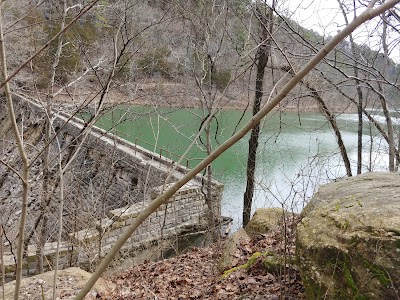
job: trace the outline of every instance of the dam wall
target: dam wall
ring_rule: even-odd
[[[63,235],[60,268],[78,265],[93,265],[103,257],[122,233],[132,222],[141,210],[166,188],[184,176],[189,170],[170,159],[122,139],[115,135],[87,123],[81,119],[66,113],[60,108],[52,111],[52,132],[46,141],[45,121],[46,111],[43,105],[22,95],[14,95],[14,102],[18,125],[22,130],[25,146],[30,162],[30,184],[27,225],[26,230],[29,243],[25,264],[25,274],[31,274],[35,272],[37,250],[40,245],[39,241],[45,239],[46,269],[52,268],[58,224],[58,210],[60,206],[60,183],[63,179],[64,206],[63,213]],[[206,230],[210,206],[213,210],[213,215],[221,221],[220,207],[223,185],[215,180],[211,185],[212,203],[209,207],[206,201],[206,179],[199,175],[190,181],[145,221],[129,239],[124,246],[124,252],[134,256],[136,252],[160,244],[160,241],[176,239],[180,236],[193,234]],[[0,163],[0,209],[3,213],[0,217],[6,237],[4,245],[6,249],[5,264],[8,276],[15,270],[14,256],[16,247],[18,222],[21,212],[21,180],[9,167],[13,168],[17,172],[21,170],[21,163],[5,105],[5,99],[0,100],[0,146],[3,151],[2,159],[8,166]],[[63,175],[61,180],[60,171],[64,167]],[[45,215],[46,222],[42,222]]]

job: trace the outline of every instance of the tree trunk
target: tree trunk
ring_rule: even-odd
[[[82,300],[87,294],[113,260],[124,244],[140,225],[154,212],[185,184],[205,168],[229,148],[240,140],[274,108],[280,103],[295,86],[298,83],[336,46],[360,25],[373,18],[396,5],[399,2],[395,0],[388,0],[374,9],[373,6],[369,6],[364,12],[335,36],[299,70],[293,78],[287,82],[277,94],[266,105],[229,139],[220,145],[211,153],[185,175],[173,184],[141,211],[119,238],[103,259],[95,271],[74,299],[77,300]]]
[[[263,83],[266,65],[271,51],[271,39],[270,35],[272,31],[273,25],[272,18],[274,9],[270,8],[268,17],[262,14],[257,6],[256,13],[260,23],[261,29],[260,39],[261,43],[257,51],[256,59],[257,61],[257,69],[255,93],[255,98],[253,104],[253,116],[259,112],[263,94]],[[247,178],[246,188],[243,201],[243,228],[247,225],[250,220],[252,203],[254,192],[255,171],[256,165],[256,160],[260,128],[259,124],[256,124],[251,131],[251,135],[249,141],[249,145],[246,174]],[[273,6],[274,8],[274,1]]]
[[[2,299],[5,300],[5,272],[4,259],[4,255],[3,232],[3,226],[4,225],[0,224],[0,256],[1,274],[1,278],[2,292],[3,294]]]
[[[358,63],[358,55],[357,46],[351,33],[349,36],[352,55],[353,61],[353,70],[355,78],[354,80],[356,85],[356,89],[358,98],[357,108],[358,122],[357,132],[358,136],[357,147],[357,174],[361,174],[362,170],[362,150],[363,146],[362,142],[363,128],[363,94],[360,85]],[[349,24],[346,12],[341,1],[338,0],[338,3],[342,12],[345,22],[346,26]],[[354,6],[354,19],[356,17],[356,10]],[[353,2],[354,5],[356,4]]]
[[[387,128],[388,141],[389,151],[388,160],[389,158],[389,171],[391,172],[395,171],[395,151],[393,125],[392,119],[391,117],[384,94],[384,89],[382,83],[378,81],[378,89],[380,93],[379,97],[383,111],[386,120]],[[384,62],[383,66],[382,75],[385,76],[386,70],[389,63],[388,55],[387,34],[387,19],[385,14],[382,14],[383,26],[382,42],[384,54]]]
[[[16,121],[16,115],[15,115],[11,92],[8,82],[3,84],[7,103],[8,113],[12,126],[12,130],[14,134],[18,148],[19,154],[22,161],[22,173],[20,176],[22,183],[22,194],[21,213],[18,231],[17,267],[16,274],[14,298],[15,300],[19,299],[20,288],[22,277],[23,256],[25,228],[28,204],[29,184],[29,163],[27,154],[25,150],[23,140]],[[7,71],[7,64],[3,31],[2,4],[0,1],[0,61],[2,69],[1,70],[4,80],[7,80],[8,76]]]

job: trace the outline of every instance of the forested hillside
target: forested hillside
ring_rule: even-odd
[[[26,93],[37,93],[44,97],[52,79],[56,88],[69,87],[56,95],[63,95],[64,101],[70,93],[77,94],[104,86],[111,75],[110,89],[123,95],[122,100],[134,103],[156,104],[163,106],[208,107],[212,106],[242,108],[251,107],[254,87],[256,49],[259,42],[257,17],[251,5],[238,1],[194,1],[105,1],[82,17],[62,37],[63,44],[60,50],[56,41],[51,42],[49,47],[35,58],[13,81],[15,88]],[[332,109],[339,111],[346,109],[355,111],[357,106],[354,102],[356,94],[353,73],[354,64],[358,65],[358,76],[363,82],[360,87],[365,99],[363,107],[378,106],[378,82],[382,82],[387,102],[394,108],[399,95],[396,84],[400,69],[390,58],[386,62],[382,47],[373,47],[381,51],[371,50],[368,44],[360,44],[343,41],[292,93],[282,105],[295,110],[299,105],[302,110],[316,110],[322,105],[316,98],[320,97]],[[6,44],[8,48],[10,68],[16,67],[26,59],[59,31],[63,21],[66,25],[79,11],[81,4],[71,4],[65,8],[57,1],[45,1],[36,6],[28,0],[6,4]],[[280,10],[278,1],[273,19],[271,56],[265,76],[266,99],[273,94],[322,46],[332,37],[323,36],[292,21]],[[55,72],[54,81],[50,66],[55,66]],[[79,97],[75,96],[70,102],[76,102]],[[266,14],[267,8],[260,7]],[[116,100],[111,96],[108,101]]]

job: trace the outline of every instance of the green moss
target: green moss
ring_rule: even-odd
[[[320,285],[311,278],[302,276],[303,284],[305,288],[306,299],[323,299],[326,291],[326,288]]]
[[[399,250],[400,248],[400,239],[396,239],[396,246]]]
[[[354,249],[360,242],[360,238],[357,236],[352,236],[349,242],[349,249]]]
[[[382,285],[387,286],[391,285],[392,282],[386,271],[384,269],[380,268],[376,265],[367,261],[368,260],[364,260],[363,264],[374,277],[377,278]]]
[[[341,252],[334,248],[330,249],[325,249],[323,255],[314,261],[314,265],[325,266],[318,272],[322,273],[321,281],[317,280],[313,280],[313,278],[302,277],[306,292],[307,299],[322,299],[327,295],[329,299],[342,300],[366,300],[367,298],[363,292],[356,276],[352,271],[352,258],[345,253]],[[335,282],[334,286],[330,286],[330,282]]]
[[[274,255],[264,255],[264,257],[262,260],[262,265],[264,270],[268,273],[279,275],[281,272],[285,267],[285,263],[283,259]],[[294,265],[295,263],[294,259],[292,260],[289,258],[287,258],[286,263]]]
[[[352,292],[358,293],[358,291],[359,291],[355,282],[353,278],[350,270],[346,263],[344,263],[343,268],[343,274],[346,281],[347,286],[349,287],[354,291]]]
[[[252,254],[252,255],[248,261],[248,262],[242,265],[240,265],[225,271],[222,275],[222,278],[226,278],[228,276],[232,273],[238,270],[243,269],[247,269],[251,267],[257,261],[259,257],[272,255],[268,252],[262,252],[264,253],[258,252],[256,252]]]

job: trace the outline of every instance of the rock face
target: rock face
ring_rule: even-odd
[[[250,240],[250,238],[245,230],[241,228],[237,231],[230,237],[227,240],[221,252],[221,256],[218,265],[218,269],[220,273],[232,267],[232,259],[241,243],[248,243]]]
[[[273,228],[279,224],[283,219],[286,213],[283,209],[279,208],[258,208],[255,212],[249,223],[247,225],[245,229],[248,234],[251,235],[265,234],[269,232]]]
[[[322,186],[305,208],[302,214],[302,220],[297,229],[297,256],[302,277],[306,290],[307,299],[357,300],[400,299],[400,174],[370,173]]]
[[[285,215],[289,213],[279,208],[258,208],[254,214],[250,221],[244,229],[240,229],[227,239],[221,252],[221,257],[218,264],[218,269],[221,273],[233,266],[232,260],[241,244],[247,244],[251,239],[251,237],[268,233],[272,229],[281,223]],[[265,269],[271,270],[276,267],[276,258],[269,256],[265,263]]]

